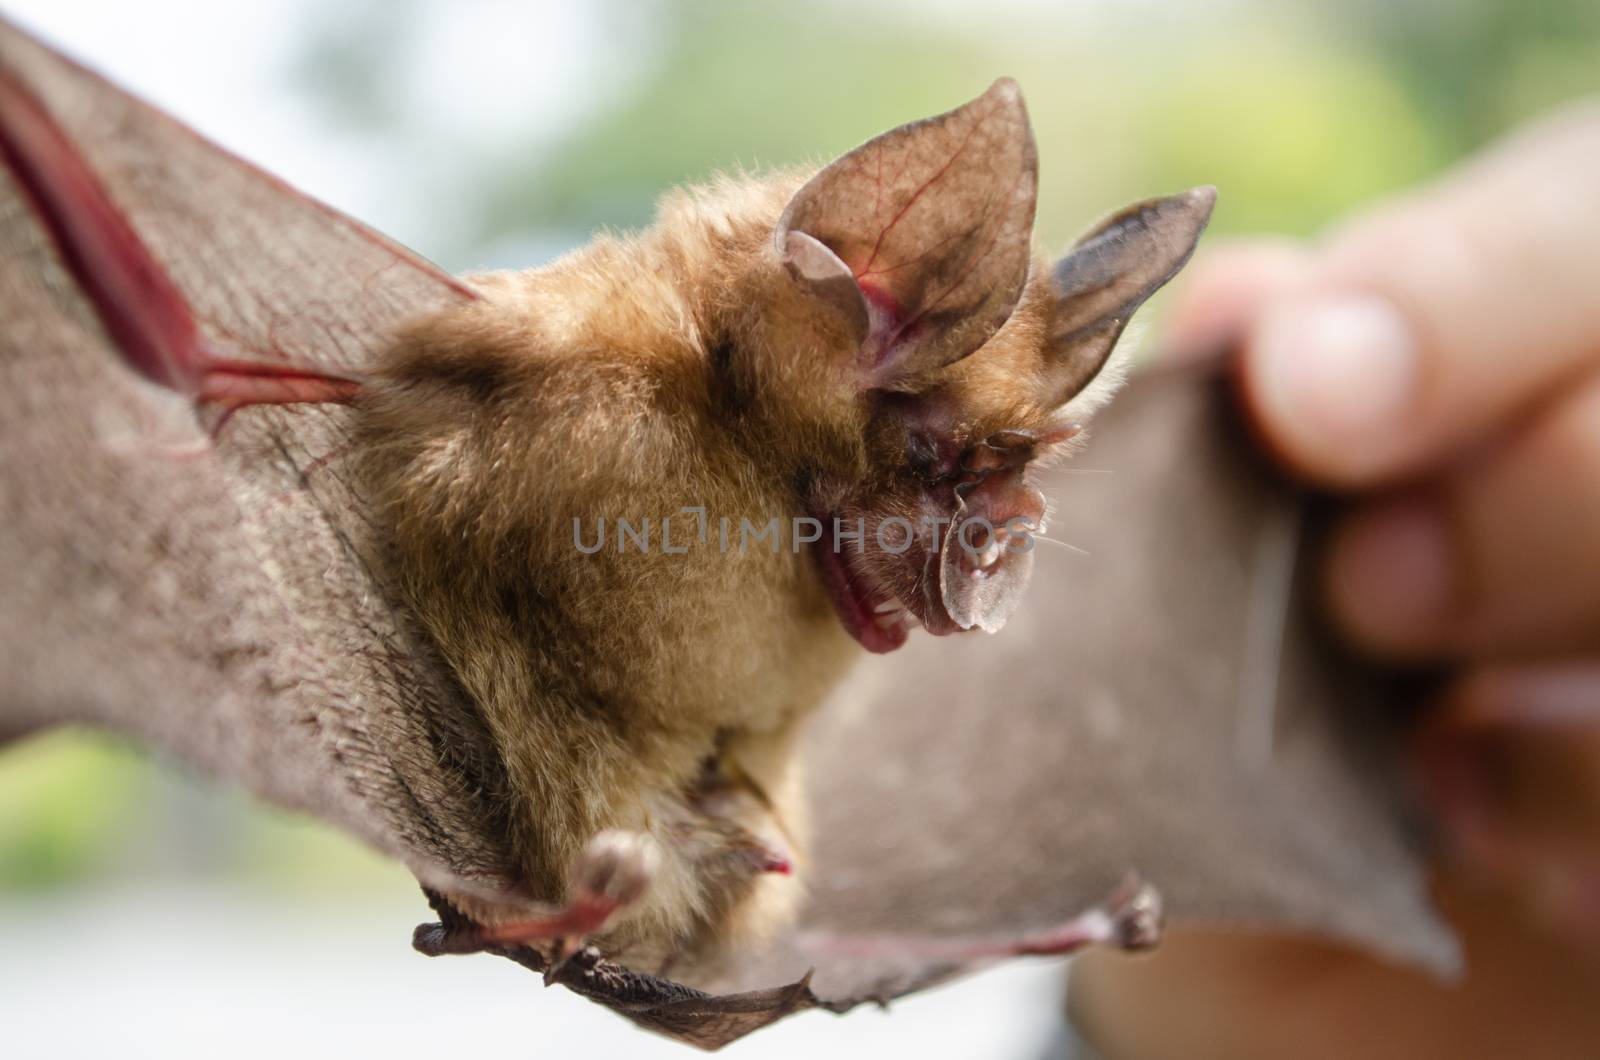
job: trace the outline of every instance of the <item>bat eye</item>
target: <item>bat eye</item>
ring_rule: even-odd
[[[927,482],[936,482],[946,476],[947,470],[942,468],[937,445],[929,438],[920,434],[913,434],[907,444],[906,453],[907,464],[913,474]]]

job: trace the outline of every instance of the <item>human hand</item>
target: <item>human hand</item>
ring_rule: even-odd
[[[1178,348],[1237,348],[1243,403],[1267,446],[1300,477],[1350,495],[1351,507],[1332,535],[1323,580],[1330,617],[1354,644],[1382,658],[1443,664],[1452,675],[1418,745],[1425,781],[1455,853],[1526,891],[1554,917],[1600,932],[1600,105],[1589,104],[1531,128],[1436,184],[1357,216],[1312,247],[1280,241],[1235,245],[1197,263],[1171,315],[1171,344]]]
[[[1327,612],[1349,641],[1382,660],[1439,664],[1449,676],[1418,737],[1418,762],[1453,864],[1435,874],[1435,895],[1464,942],[1467,978],[1456,985],[1316,940],[1176,928],[1155,956],[1137,962],[1091,954],[1073,966],[1072,1009],[1081,1029],[1104,1053],[1121,1057],[1589,1056],[1600,1028],[1592,998],[1600,983],[1600,104],[1591,103],[1524,132],[1435,185],[1354,217],[1312,247],[1282,240],[1241,243],[1196,261],[1168,319],[1174,351],[1236,351],[1244,406],[1264,442],[1294,474],[1349,498],[1322,567]]]

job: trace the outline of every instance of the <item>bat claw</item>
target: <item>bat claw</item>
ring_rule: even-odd
[[[1130,953],[1150,949],[1159,942],[1163,923],[1163,903],[1158,891],[1135,874],[1128,874],[1101,903],[1051,929],[1005,938],[935,938],[882,935],[834,935],[811,933],[801,941],[805,949],[830,955],[863,957],[910,956],[927,961],[944,961],[960,964],[1028,956],[1062,957],[1091,946],[1109,945]]]
[[[614,911],[632,904],[647,890],[657,870],[658,855],[654,846],[642,835],[619,831],[604,831],[595,835],[584,848],[573,868],[573,889],[577,897],[574,904],[585,901],[608,906]]]
[[[1104,909],[1112,924],[1112,940],[1117,947],[1127,952],[1137,952],[1151,949],[1159,943],[1164,925],[1164,904],[1160,894],[1155,888],[1131,873],[1107,899]]]
[[[546,987],[555,985],[560,974],[578,954],[586,949],[581,939],[569,937],[557,940],[543,975],[543,980]],[[598,951],[593,954],[598,957]]]

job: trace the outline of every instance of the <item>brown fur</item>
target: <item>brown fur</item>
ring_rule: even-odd
[[[687,790],[722,732],[757,747],[761,783],[791,834],[801,829],[801,813],[787,756],[762,753],[764,743],[790,741],[794,725],[823,698],[855,655],[805,554],[754,545],[744,555],[697,547],[682,555],[614,551],[612,520],[658,521],[687,505],[705,505],[711,519],[749,517],[753,525],[806,512],[795,484],[807,475],[857,483],[875,466],[892,474],[904,464],[892,438],[866,439],[866,411],[826,344],[828,329],[778,262],[769,234],[799,178],[786,175],[763,180],[727,180],[667,197],[656,226],[636,237],[605,237],[543,269],[473,277],[484,300],[416,325],[394,349],[363,412],[363,463],[381,511],[402,591],[489,722],[524,806],[517,843],[535,893],[559,899],[568,866],[589,836],[606,827],[657,833],[666,801]],[[1038,357],[1047,299],[1036,268],[1029,294],[1000,335],[949,374],[967,437],[1047,424],[1052,412],[1032,402],[1027,364]],[[669,860],[632,926],[639,936],[686,938],[705,911],[694,867]],[[573,518],[589,543],[601,516],[609,523],[605,549],[586,556],[573,547]],[[787,907],[794,881],[770,875],[754,881]],[[695,525],[689,514],[671,521],[675,534]]]
[[[736,850],[751,836],[802,853],[806,828],[792,748],[800,725],[856,656],[808,549],[718,548],[719,517],[760,523],[827,510],[875,519],[916,508],[923,485],[906,458],[912,434],[931,431],[956,454],[1000,431],[1048,431],[1106,396],[1092,387],[1067,411],[1047,383],[1057,301],[1043,260],[1034,259],[1022,298],[1002,328],[970,357],[917,379],[915,396],[864,391],[852,371],[859,341],[841,315],[785,269],[772,233],[806,173],[730,178],[666,196],[654,227],[631,237],[606,236],[544,268],[471,277],[483,299],[414,325],[392,349],[362,406],[361,465],[391,557],[393,579],[487,722],[511,777],[514,840],[531,893],[553,903],[567,898],[568,870],[590,836],[610,828],[650,835],[663,854],[654,884],[599,941],[605,949],[636,961],[694,957],[782,922],[799,898],[798,879],[752,871]],[[692,538],[697,519],[681,507],[705,506],[710,539],[676,555],[662,554],[659,526],[670,515],[674,547]],[[616,551],[616,518],[652,524],[650,551]],[[606,546],[591,556],[574,547],[574,519],[589,542],[604,517]],[[713,815],[698,807],[709,769],[725,794]]]

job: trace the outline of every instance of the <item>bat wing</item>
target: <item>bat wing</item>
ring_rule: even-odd
[[[345,476],[350,394],[396,324],[473,293],[393,243],[258,171],[0,22],[0,381],[1,511],[0,734],[70,719],[111,726],[279,803],[315,813],[403,860],[430,889],[505,895],[513,890],[500,810],[484,795],[501,787],[498,759],[475,715],[382,588],[362,501]],[[1085,461],[1119,471],[1091,508],[1084,477],[1062,476],[1056,529],[1095,556],[1040,556],[1035,594],[1002,637],[924,643],[864,668],[813,735],[819,855],[816,898],[804,931],[740,962],[716,996],[580,955],[553,978],[648,1028],[713,1048],[795,1011],[891,999],[1008,953],[1061,950],[1054,926],[1093,903],[1130,863],[1165,887],[1180,915],[1325,931],[1426,960],[1449,949],[1421,900],[1417,869],[1388,795],[1359,782],[1378,760],[1371,741],[1332,728],[1328,676],[1296,625],[1283,643],[1277,695],[1260,693],[1239,661],[1272,645],[1244,616],[1281,522],[1275,494],[1238,468],[1193,387],[1129,394]],[[466,926],[442,904],[440,925],[417,936],[426,952]],[[1239,769],[1244,745],[1268,748],[1256,770]],[[1262,703],[1287,704],[1261,740]]]
[[[471,709],[381,588],[361,498],[342,472],[350,424],[345,400],[397,324],[473,293],[394,243],[244,163],[1,21],[0,28],[0,445],[5,453],[0,502],[8,526],[0,539],[0,737],[72,720],[110,727],[279,804],[319,815],[404,861],[428,887],[515,900],[503,819],[484,793],[501,789],[498,758]],[[802,981],[717,997],[585,955],[564,967],[556,980],[646,1028],[712,1049],[788,1014],[821,1004]],[[531,950],[503,950],[503,955],[538,967]]]
[[[801,933],[725,984],[735,986],[815,967],[810,986],[824,999],[891,996],[1008,954],[1037,952],[1032,943],[1099,901],[1131,867],[1163,894],[1169,917],[1190,923],[1319,935],[1448,973],[1460,962],[1454,939],[1433,911],[1383,706],[1390,689],[1331,649],[1311,617],[1304,577],[1315,506],[1265,468],[1242,433],[1224,382],[1203,371],[1153,373],[1135,381],[1096,421],[1089,447],[1042,484],[1054,508],[1047,533],[1080,551],[1040,544],[1029,596],[1001,637],[915,638],[896,655],[870,658],[829,706],[808,747],[816,837],[813,905]]]
[[[1150,373],[1099,415],[1088,449],[1044,484],[1055,505],[1048,534],[1077,548],[1040,554],[1030,595],[1001,637],[916,638],[893,656],[869,658],[824,712],[805,749],[816,839],[809,908],[798,930],[760,951],[740,954],[708,995],[589,958],[562,968],[555,979],[583,994],[612,990],[620,1012],[641,1025],[711,1049],[796,1011],[884,1003],[1014,956],[1069,954],[1091,941],[1141,947],[1162,915],[1189,924],[1323,936],[1447,974],[1459,969],[1458,944],[1429,901],[1416,824],[1395,762],[1391,684],[1339,655],[1312,619],[1304,560],[1317,533],[1317,504],[1273,475],[1243,436],[1225,380],[1203,371]],[[418,936],[423,952],[446,952],[442,925]]]
[[[14,726],[73,719],[110,725],[284,804],[335,820],[436,882],[500,884],[505,862],[474,796],[486,743],[450,719],[454,692],[374,584],[361,506],[342,474],[350,390],[396,323],[472,293],[410,252],[237,159],[10,27],[0,28],[0,308],[0,442],[7,457],[0,496],[7,523],[0,550],[9,585],[0,598],[0,693]]]

